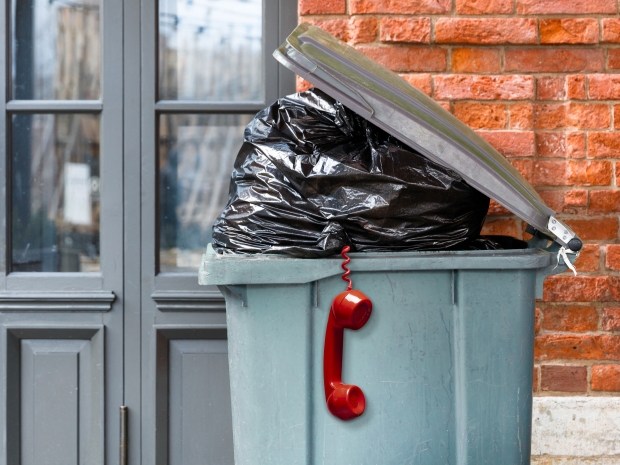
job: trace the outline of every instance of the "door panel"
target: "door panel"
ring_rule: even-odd
[[[158,357],[157,383],[158,389],[157,404],[158,418],[157,463],[167,463],[173,465],[191,465],[196,463],[233,464],[231,408],[228,378],[228,364],[225,326],[221,325],[213,325],[209,327],[189,327],[172,330],[162,329],[158,331],[157,343]]]
[[[9,463],[28,465],[82,465],[103,463],[104,443],[104,327],[75,327],[51,328],[26,326],[16,327],[7,327],[5,334],[7,351],[5,362],[7,377],[7,442]]]
[[[210,340],[171,340],[169,346],[169,464],[174,465],[190,465],[204,461],[208,463],[232,463],[233,458],[232,432],[230,393],[228,382],[228,361],[226,340]],[[216,423],[209,420],[214,418],[222,419]]]

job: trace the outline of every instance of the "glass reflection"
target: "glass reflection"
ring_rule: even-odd
[[[99,0],[11,0],[12,20],[12,99],[56,99],[60,100],[91,99],[98,99],[100,95],[100,5]]]
[[[262,100],[262,0],[159,0],[159,99],[175,100],[240,101],[247,100]]]
[[[99,115],[44,114],[26,115],[19,114],[12,117],[11,182],[11,271],[33,271],[92,272],[100,270],[99,249],[99,207],[100,203],[99,158]]]
[[[230,178],[235,158],[243,141],[243,131],[253,116],[247,115],[161,115],[159,126],[159,187],[160,271],[196,271],[211,237],[212,224],[227,203]]]

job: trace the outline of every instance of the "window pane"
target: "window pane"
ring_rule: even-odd
[[[12,271],[41,271],[86,272],[99,271],[99,207],[100,203],[99,156],[99,115],[89,115],[18,114],[12,116],[11,141],[11,243]]]
[[[159,193],[160,255],[160,271],[196,271],[207,246],[211,241],[212,224],[227,203],[230,178],[235,158],[243,141],[243,131],[253,116],[247,115],[161,115],[159,125]]]
[[[262,9],[261,0],[159,0],[159,99],[167,99],[221,101],[262,100]]]
[[[14,99],[98,99],[100,95],[100,15],[99,0],[12,0],[12,95]]]

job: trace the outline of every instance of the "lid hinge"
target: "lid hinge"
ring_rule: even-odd
[[[576,253],[580,251],[583,245],[582,241],[578,238],[572,229],[553,216],[550,215],[547,228],[552,235],[556,237],[556,242],[559,242],[565,248],[567,253]]]

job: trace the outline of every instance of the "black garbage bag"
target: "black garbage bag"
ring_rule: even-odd
[[[322,257],[338,253],[344,245],[350,245],[353,251],[425,251],[499,248],[493,242],[478,238],[489,204],[489,199],[468,184],[455,172],[428,159],[317,89],[307,91],[282,98],[256,115],[245,130],[244,142],[236,159],[230,187],[228,204],[213,226],[213,247],[219,252],[286,254],[299,257]]]

